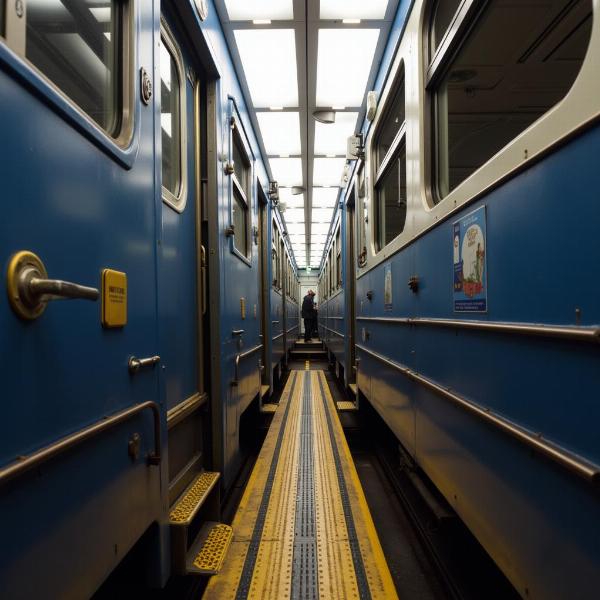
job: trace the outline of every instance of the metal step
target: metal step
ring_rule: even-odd
[[[170,512],[169,519],[170,525],[178,527],[188,526],[216,484],[220,477],[220,473],[214,472],[204,471],[197,476],[188,487],[173,506]]]
[[[264,403],[266,404],[262,404],[260,408],[260,412],[264,414],[273,414],[276,412],[278,405],[277,403]]]
[[[264,398],[266,394],[268,394],[270,390],[270,386],[268,385],[261,385],[261,398]]]
[[[321,349],[307,350],[309,349],[292,349],[290,352],[290,357],[295,358],[301,360],[312,358],[317,359],[326,360],[327,356],[327,352],[325,350]]]
[[[207,522],[203,526],[189,552],[186,561],[186,571],[188,574],[205,575],[214,575],[218,573],[222,566],[233,537],[233,530],[231,526],[222,523],[214,522]]]
[[[349,401],[338,401],[336,403],[338,411],[342,412],[357,411],[358,409],[356,403]]]

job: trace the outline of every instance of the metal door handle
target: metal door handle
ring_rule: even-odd
[[[35,319],[43,313],[49,300],[59,299],[81,299],[94,301],[98,300],[100,293],[98,289],[60,280],[48,279],[46,268],[40,258],[32,252],[22,251],[15,254],[10,260],[7,275],[7,284],[9,297],[12,308],[21,317],[30,320]]]
[[[237,330],[232,330],[232,336],[239,336],[244,334],[245,332],[245,330],[244,329],[241,329]]]
[[[274,325],[276,325],[280,324],[280,321],[272,321],[273,326]]]
[[[128,367],[130,374],[136,374],[140,369],[148,367],[153,367],[160,362],[160,356],[156,355],[155,356],[144,358],[138,358],[134,356],[130,357],[128,363]]]

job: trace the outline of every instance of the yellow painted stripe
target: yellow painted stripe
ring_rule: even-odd
[[[397,598],[397,594],[366,500],[351,454],[335,409],[335,405],[323,372],[318,370],[315,375],[321,379],[325,393],[323,404],[326,410],[328,410],[332,418],[335,441],[337,445],[341,456],[342,468],[347,485],[352,513],[359,542],[371,595],[374,600],[381,600]]]

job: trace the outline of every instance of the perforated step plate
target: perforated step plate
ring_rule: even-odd
[[[171,509],[169,517],[171,526],[188,526],[216,484],[220,477],[220,473],[205,471],[198,475],[174,505]]]
[[[231,526],[222,523],[212,522],[208,522],[203,525],[195,542],[190,549],[186,563],[186,569],[188,574],[205,575],[215,575],[220,571],[226,556],[233,537],[233,531]]]
[[[359,409],[358,408],[354,402],[348,401],[338,401],[336,403],[338,411],[343,412],[352,411],[356,411]]]

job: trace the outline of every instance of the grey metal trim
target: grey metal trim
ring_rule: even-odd
[[[469,400],[401,364],[390,359],[357,343],[356,348],[401,373],[411,380],[418,383],[473,415],[524,443],[535,450],[574,473],[592,482],[600,481],[600,466],[576,454],[549,440],[545,440],[541,434],[534,433],[500,415]]]
[[[208,395],[205,393],[196,393],[190,397],[171,409],[167,413],[167,426],[169,430],[205,404],[208,400]]]
[[[326,325],[321,325],[322,328],[340,337],[345,338],[345,335],[325,326]]]
[[[284,334],[283,332],[281,333],[276,336],[272,337],[272,341],[275,341],[284,336]]]
[[[257,345],[244,352],[239,354],[240,360],[244,359],[253,354],[264,347],[261,343]]]
[[[409,325],[419,325],[487,331],[501,333],[512,333],[522,335],[540,336],[600,343],[600,327],[589,327],[518,323],[509,323],[454,319],[420,318],[368,317],[356,316],[356,320]]]
[[[147,401],[139,404],[102,419],[94,424],[59,440],[34,452],[27,456],[23,456],[0,470],[0,484],[3,484],[15,478],[72,448],[109,429],[135,415],[147,409],[152,410],[154,419],[154,452],[148,455],[148,463],[154,465],[160,464],[161,454],[160,407],[155,401]]]

